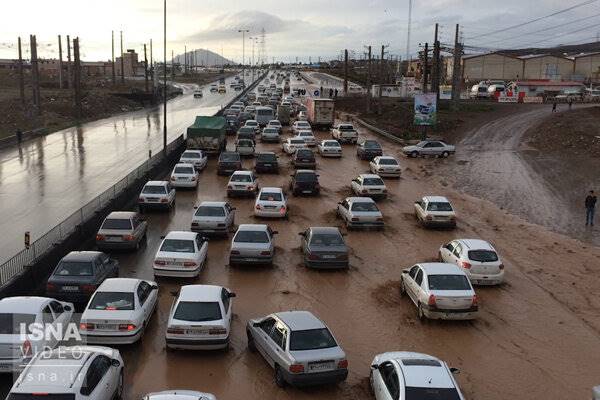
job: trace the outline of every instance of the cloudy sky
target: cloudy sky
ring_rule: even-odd
[[[389,54],[404,56],[406,51],[408,0],[257,0],[247,1],[225,0],[168,0],[167,49],[181,54],[184,48],[208,48],[238,62],[242,61],[242,37],[238,29],[248,29],[250,37],[258,36],[263,27],[266,32],[265,50],[269,59],[289,61],[297,57],[302,61],[339,57],[341,49],[348,48],[358,54],[364,51],[365,44],[379,49],[382,44],[389,45]],[[413,0],[413,27],[411,39],[411,53],[416,53],[419,43],[433,40],[434,24],[440,22],[442,42],[453,43],[455,24],[461,24],[461,34],[466,45],[486,49],[552,45],[594,41],[600,31],[600,0]],[[28,43],[30,34],[37,34],[40,57],[57,57],[57,34],[80,36],[83,58],[87,60],[109,59],[111,50],[110,45],[111,30],[123,31],[125,47],[141,51],[143,44],[153,38],[155,59],[162,54],[162,0],[49,0],[3,1],[0,28],[0,58],[16,58],[16,39],[20,34]],[[248,61],[252,54],[252,39],[246,39],[245,53]],[[495,32],[536,19],[542,17],[548,17],[516,28]],[[258,44],[255,48],[255,58],[258,53]]]

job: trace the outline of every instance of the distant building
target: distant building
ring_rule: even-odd
[[[16,70],[18,67],[18,60],[16,59],[0,59],[0,69]],[[23,63],[23,67],[25,68],[29,68],[29,63],[24,60]]]
[[[513,91],[519,94],[520,97],[533,97],[546,95],[547,96],[554,96],[560,94],[564,94],[583,93],[585,87],[581,82],[565,81],[539,80],[524,80],[511,82],[508,86],[508,91]]]
[[[123,68],[125,77],[131,77],[136,76],[143,75],[144,71],[144,67],[143,62],[138,62],[138,54],[132,49],[128,49],[126,53],[123,53],[122,57],[116,57],[115,62],[116,75],[119,76],[121,75],[121,58],[123,58]]]
[[[574,58],[575,61],[574,70],[575,75],[579,76],[587,82],[591,81],[596,82],[600,82],[600,52],[591,53],[576,55]]]

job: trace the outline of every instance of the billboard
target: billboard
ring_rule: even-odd
[[[419,94],[415,96],[414,105],[414,124],[422,126],[431,126],[436,124],[437,112],[436,93],[429,93],[427,94]]]

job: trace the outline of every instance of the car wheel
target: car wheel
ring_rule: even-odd
[[[416,151],[414,151],[410,153],[411,157],[413,158],[417,158],[419,155],[420,154]]]
[[[400,296],[403,297],[406,295],[406,289],[404,284],[404,280],[401,280],[400,287]]]
[[[115,393],[114,399],[117,400],[118,400],[122,399],[123,391],[123,372],[122,369],[119,375],[119,380],[116,392]]]
[[[449,152],[445,151],[443,153],[442,151],[441,157],[443,158],[447,158],[449,156]]]
[[[283,388],[286,386],[286,382],[282,371],[280,367],[277,364],[275,367],[275,382],[278,387]]]
[[[417,316],[420,321],[424,323],[425,321],[426,323],[426,317],[424,313],[422,305],[419,303],[417,307]]]
[[[257,350],[254,340],[249,332],[247,330],[247,342],[248,348],[250,352],[255,353]]]

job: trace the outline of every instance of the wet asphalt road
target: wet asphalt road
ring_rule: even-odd
[[[23,248],[23,233],[30,230],[32,242],[121,179],[147,159],[149,150],[155,153],[162,149],[163,137],[162,106],[119,115],[67,129],[33,140],[25,142],[22,146],[0,150],[0,230],[5,233],[0,243],[0,264]],[[168,142],[184,133],[197,115],[212,115],[239,93],[229,88],[230,78],[228,78],[226,94],[210,93],[208,84],[203,88],[204,98],[194,100],[192,92],[195,85],[184,85],[184,95],[168,101]]]

